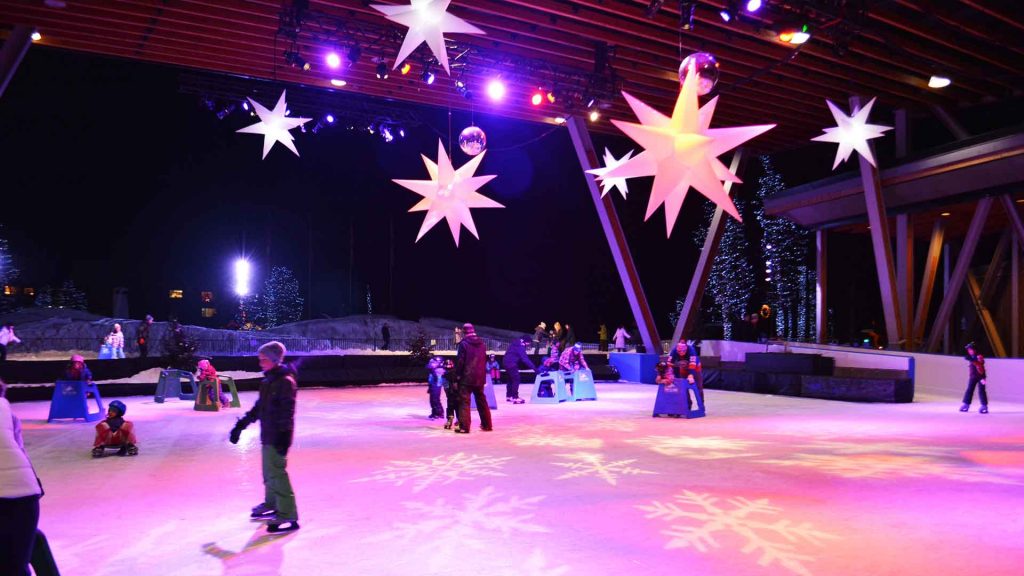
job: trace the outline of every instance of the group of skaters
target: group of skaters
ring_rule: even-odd
[[[428,391],[430,398],[430,419],[446,418],[445,429],[454,429],[455,433],[468,434],[471,428],[471,402],[475,400],[480,420],[480,428],[484,431],[493,431],[491,414],[485,393],[485,388],[488,376],[493,373],[495,361],[494,354],[488,357],[485,342],[476,333],[475,328],[470,322],[461,326],[455,361],[434,356],[428,363]],[[510,372],[510,382],[507,392],[507,400],[511,403],[521,403],[518,394],[519,375],[517,363]],[[516,340],[509,350],[518,346],[522,351],[522,359],[530,368],[534,366],[526,356],[523,340]],[[446,394],[447,408],[441,406],[441,392]],[[509,354],[505,355],[505,366],[509,368]]]

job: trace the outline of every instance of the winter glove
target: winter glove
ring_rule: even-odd
[[[230,433],[229,439],[232,444],[237,444],[240,439],[241,432],[251,423],[247,419],[243,418],[239,418]]]
[[[290,447],[292,440],[292,431],[281,431],[277,432],[274,442],[274,448],[282,457],[287,455],[287,452]]]

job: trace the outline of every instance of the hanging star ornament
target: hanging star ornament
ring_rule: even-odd
[[[667,117],[625,92],[622,93],[641,124],[612,120],[613,124],[644,148],[643,152],[603,174],[604,179],[655,176],[645,218],[649,219],[660,205],[665,204],[666,232],[670,235],[689,188],[692,187],[736,219],[743,221],[723,185],[723,181],[742,182],[717,158],[722,154],[775,127],[775,124],[711,129],[710,125],[717,102],[717,97],[698,109],[696,74],[691,68],[684,80],[671,117]]]
[[[275,142],[279,142],[289,149],[297,156],[300,156],[293,143],[294,138],[289,131],[306,123],[312,119],[287,116],[286,91],[283,91],[276,105],[273,110],[269,110],[251,98],[247,98],[253,107],[261,122],[237,130],[239,133],[264,134],[263,158],[264,160]]]
[[[422,156],[431,180],[409,180],[393,179],[394,182],[422,196],[422,200],[408,211],[428,211],[416,239],[417,242],[436,224],[443,219],[447,220],[456,245],[459,245],[461,226],[465,226],[476,238],[480,239],[469,209],[474,208],[504,208],[503,205],[484,196],[475,191],[497,176],[473,176],[486,152],[482,152],[458,169],[454,169],[441,141],[439,139],[438,152],[438,160],[436,164],[425,156]]]
[[[608,194],[612,189],[618,189],[623,198],[627,199],[628,189],[627,182],[625,177],[617,178],[605,178],[604,176],[607,172],[624,163],[630,159],[634,151],[630,150],[627,154],[620,159],[616,159],[607,147],[604,154],[605,167],[588,170],[586,172],[592,174],[602,183],[602,198]]]
[[[871,148],[866,141],[883,136],[885,131],[891,130],[892,127],[870,124],[866,123],[875,99],[874,97],[862,110],[854,109],[853,114],[848,116],[828,99],[826,102],[838,126],[823,129],[824,134],[811,139],[815,141],[839,143],[833,167],[833,171],[840,163],[847,161],[854,150],[858,152],[873,166],[877,167]]]
[[[370,5],[375,9],[384,14],[390,21],[409,27],[394,65],[396,69],[421,43],[426,42],[429,48],[446,73],[450,74],[445,44],[444,33],[486,34],[484,31],[447,12],[451,0],[411,0],[411,4],[406,6]]]

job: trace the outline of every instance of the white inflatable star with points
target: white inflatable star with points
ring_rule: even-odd
[[[379,5],[375,4],[370,6],[384,14],[390,21],[409,27],[394,65],[396,69],[421,43],[426,42],[433,55],[448,74],[450,73],[445,44],[444,33],[486,34],[482,30],[453,15],[446,13],[451,0],[411,0],[411,4],[406,6]]]
[[[417,241],[436,224],[446,218],[457,247],[459,244],[461,226],[464,225],[475,237],[479,238],[470,210],[472,208],[503,208],[505,207],[475,191],[494,178],[494,175],[473,176],[486,152],[476,155],[456,171],[444,149],[443,144],[439,139],[438,152],[438,160],[436,164],[425,156],[422,156],[431,180],[409,180],[393,179],[394,182],[422,196],[422,200],[408,211],[428,211],[415,241]]]
[[[709,129],[717,98],[698,109],[696,76],[692,68],[683,83],[671,117],[667,117],[628,94],[623,95],[641,123],[637,124],[613,120],[611,122],[644,148],[643,152],[623,164],[604,173],[603,178],[655,176],[645,219],[649,219],[661,203],[665,205],[667,235],[670,235],[689,188],[694,188],[739,221],[743,221],[723,185],[723,181],[741,182],[716,157],[775,127],[775,124]]]
[[[283,91],[274,109],[269,110],[251,98],[247,98],[252,105],[261,122],[237,130],[239,133],[264,134],[263,158],[264,160],[275,142],[280,142],[298,156],[299,154],[293,143],[294,139],[289,130],[300,126],[309,121],[309,118],[295,118],[287,116],[286,91]]]
[[[607,147],[604,154],[605,167],[588,170],[586,172],[592,174],[602,183],[602,198],[608,194],[612,189],[618,189],[624,199],[627,198],[628,190],[627,182],[625,177],[617,178],[605,178],[604,175],[609,171],[629,160],[632,156],[634,150],[631,150],[624,156],[620,160],[615,158]]]
[[[858,151],[873,166],[877,166],[870,147],[866,140],[882,137],[885,131],[891,130],[892,127],[870,124],[866,123],[875,99],[873,97],[864,108],[859,111],[855,109],[852,115],[848,116],[831,101],[825,100],[838,126],[823,129],[824,134],[813,138],[812,141],[831,142],[839,144],[834,163],[833,170],[841,163],[847,161],[854,150]]]

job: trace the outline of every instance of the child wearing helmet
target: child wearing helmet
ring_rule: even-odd
[[[567,347],[559,358],[559,365],[563,371],[572,372],[582,369],[589,369],[585,359],[582,353],[582,344],[577,342],[572,346]]]
[[[137,440],[134,431],[133,423],[124,419],[126,411],[126,405],[118,400],[113,400],[108,406],[107,418],[96,425],[96,434],[91,455],[95,458],[103,457],[105,448],[117,448],[119,456],[134,456],[138,454]]]
[[[431,410],[430,419],[444,418],[444,409],[441,403],[441,392],[445,385],[445,377],[446,373],[443,360],[439,357],[434,357],[428,363],[426,367],[428,371],[428,391]]]
[[[494,354],[490,354],[485,367],[487,372],[491,376],[492,384],[496,384],[500,383],[500,367]]]

